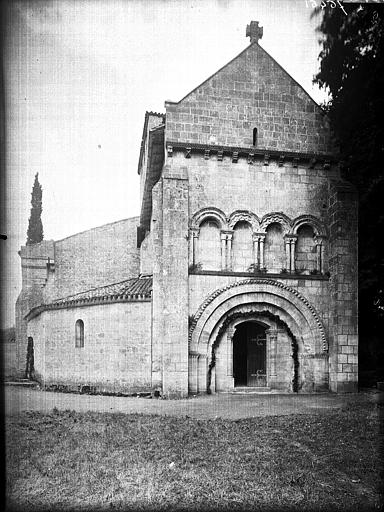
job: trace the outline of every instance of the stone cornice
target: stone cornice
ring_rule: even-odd
[[[329,281],[330,277],[328,274],[301,274],[293,272],[280,273],[248,272],[240,272],[228,270],[207,270],[197,269],[195,270],[189,270],[189,275],[199,275],[222,276],[250,277],[268,279],[298,280],[312,280]]]
[[[280,167],[285,163],[290,162],[295,168],[300,164],[306,164],[310,168],[321,167],[326,170],[332,165],[340,164],[340,157],[332,155],[294,152],[268,149],[259,149],[247,147],[225,146],[174,141],[167,141],[166,145],[168,157],[172,157],[175,152],[184,152],[185,158],[190,158],[192,153],[200,154],[206,159],[215,154],[220,162],[224,155],[230,157],[233,163],[236,163],[240,157],[245,158],[249,164],[260,160],[267,167],[271,161],[276,161]]]
[[[125,297],[119,296],[86,299],[72,300],[65,303],[60,303],[42,304],[39,306],[32,308],[24,318],[28,321],[45,311],[50,310],[69,309],[89,306],[106,305],[114,303],[141,302],[151,302],[152,298],[145,294],[137,294]]]

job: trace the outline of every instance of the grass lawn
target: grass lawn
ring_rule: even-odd
[[[49,415],[33,412],[6,418],[7,486],[8,505],[11,510],[193,510],[362,510],[380,509],[379,479],[381,474],[379,415],[372,405],[352,405],[347,409],[320,414],[281,416],[236,420],[200,420],[157,416],[64,412],[55,411]]]

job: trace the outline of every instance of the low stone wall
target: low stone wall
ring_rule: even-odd
[[[78,390],[88,386],[92,391],[105,392],[135,392],[151,390],[151,302],[127,302],[45,311],[30,321],[28,328],[28,336],[32,336],[34,340],[35,377],[45,386],[65,386],[69,390]],[[84,324],[84,347],[76,346],[75,333],[75,325],[78,320],[82,320]]]

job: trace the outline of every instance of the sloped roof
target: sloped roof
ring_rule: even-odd
[[[149,297],[152,289],[152,277],[146,277],[144,278],[133,278],[117,283],[97,288],[59,299],[51,303],[51,305],[67,304],[69,303],[81,301],[91,301],[95,299],[120,298],[131,298],[129,299]]]
[[[48,304],[42,304],[34,308],[28,313],[27,318],[30,319],[44,311],[49,309],[59,309],[69,307],[76,307],[84,305],[98,304],[111,302],[134,301],[141,301],[151,299],[152,283],[152,277],[140,277],[138,278],[133,278],[120,282],[96,288],[73,295],[58,299]]]
[[[322,112],[325,113],[324,109],[320,106],[303,86],[284,68],[265,48],[255,41],[251,43],[238,54],[220,68],[198,85],[195,87],[182,98],[176,102],[172,102],[170,103],[178,104],[183,103],[182,102],[211,80],[217,76],[234,62],[249,51],[251,48],[256,47],[262,51],[282,72],[301,90],[303,91],[310,101],[314,103],[317,108]]]

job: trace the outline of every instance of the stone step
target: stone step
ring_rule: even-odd
[[[234,388],[233,393],[267,393],[271,392],[271,388],[266,386],[260,387],[243,386],[239,386]]]

